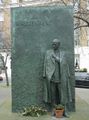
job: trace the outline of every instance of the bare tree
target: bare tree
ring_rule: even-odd
[[[8,55],[7,53],[5,61],[3,55],[1,58],[3,66],[3,70],[5,71],[6,81],[6,85],[9,86],[9,82],[8,77],[6,64]]]

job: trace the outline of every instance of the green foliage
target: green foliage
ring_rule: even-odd
[[[38,117],[42,115],[43,115],[47,114],[47,110],[46,110],[41,107],[32,105],[33,106],[27,107],[29,108],[24,108],[24,112],[23,113],[22,112],[23,116],[27,116]]]
[[[60,110],[64,109],[64,106],[61,104],[57,104],[59,105],[55,105],[55,109],[58,110]]]
[[[83,68],[83,69],[78,70],[81,72],[87,72],[87,68]]]
[[[83,68],[81,69],[75,69],[75,72],[87,72],[87,68]]]

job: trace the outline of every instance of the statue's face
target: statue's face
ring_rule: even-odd
[[[53,42],[52,46],[54,50],[58,50],[60,45],[58,42]]]

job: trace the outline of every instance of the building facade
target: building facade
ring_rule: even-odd
[[[11,20],[10,11],[11,7],[15,7],[32,5],[33,3],[36,4],[36,2],[39,3],[44,4],[44,2],[48,2],[48,4],[56,1],[57,2],[60,4],[67,5],[72,5],[74,8],[74,15],[79,17],[81,18],[85,18],[83,19],[88,20],[89,8],[89,0],[83,1],[85,0],[74,0],[74,4],[72,1],[73,0],[39,0],[41,1],[37,0],[34,3],[34,0],[5,0],[7,1],[0,0],[0,45],[2,49],[2,47],[5,48],[10,48],[11,46]],[[85,50],[83,50],[87,47],[88,49],[89,45],[89,29],[88,27],[80,27],[82,26],[86,25],[86,22],[84,20],[76,18],[74,18],[74,27],[78,28],[74,30],[74,34],[75,42],[74,40],[75,44],[74,43],[75,47],[75,63],[76,65],[76,61],[77,61],[80,67],[85,67],[81,65],[83,61],[81,59],[85,58],[84,60],[86,61],[86,57],[84,57],[82,52],[85,51],[87,52],[87,56],[88,54],[89,53]],[[77,26],[81,26],[79,27]],[[79,52],[80,50],[81,52]]]

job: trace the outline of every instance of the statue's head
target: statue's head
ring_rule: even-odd
[[[52,42],[52,46],[54,50],[58,50],[60,46],[60,40],[58,39],[54,39]]]

